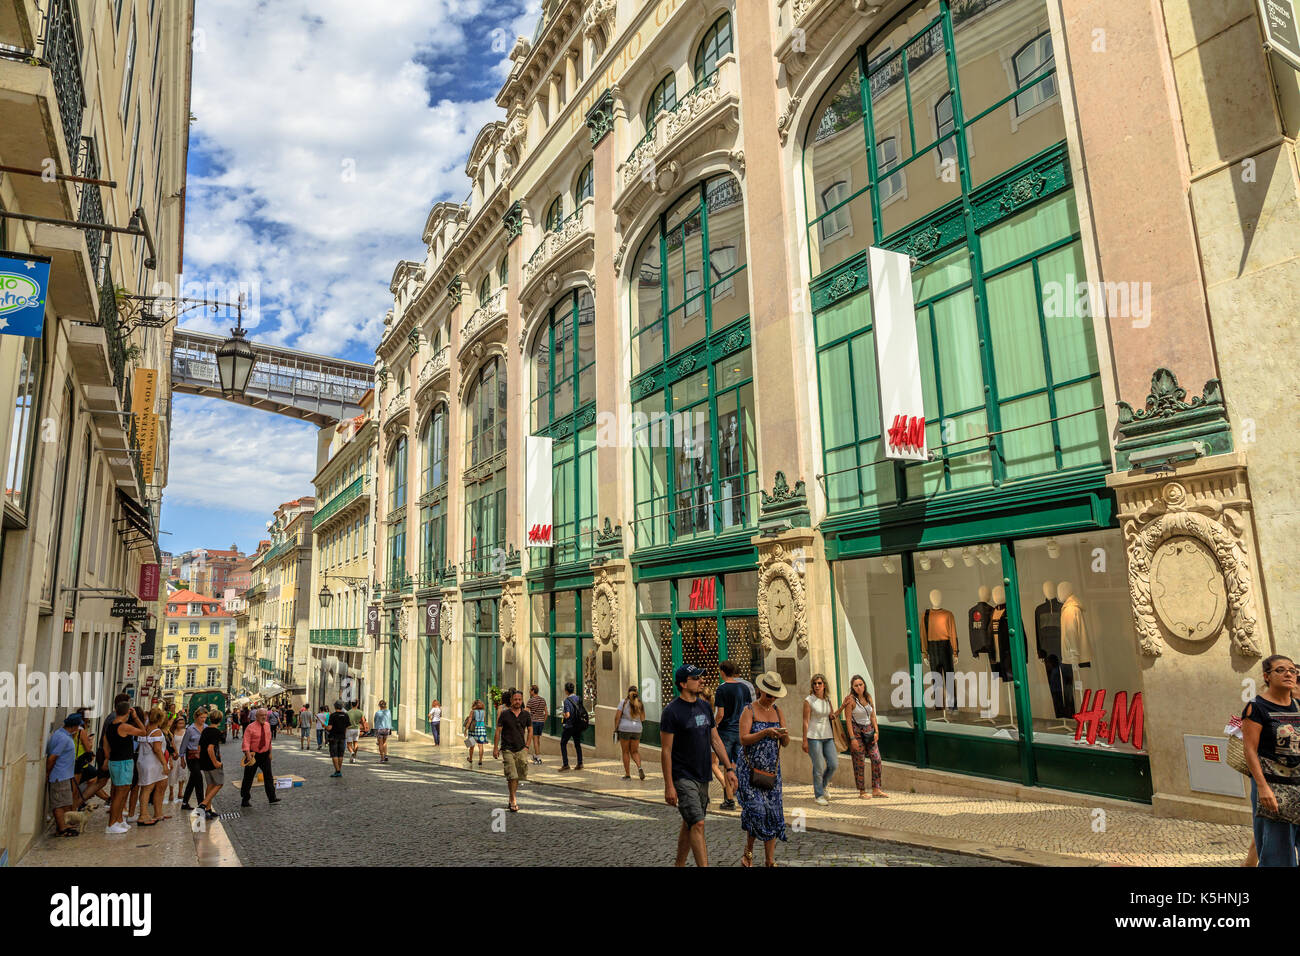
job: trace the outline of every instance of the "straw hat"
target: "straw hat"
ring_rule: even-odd
[[[768,694],[775,698],[783,698],[787,692],[780,675],[772,670],[758,676],[754,681],[756,687],[760,692]]]

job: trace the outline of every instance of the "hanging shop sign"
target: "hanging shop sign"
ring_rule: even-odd
[[[437,600],[433,600],[428,602],[425,613],[426,625],[426,636],[432,636],[440,634],[440,621],[441,601]]]
[[[122,678],[126,681],[135,681],[138,677],[140,662],[140,635],[134,631],[126,633],[125,640],[125,655]]]
[[[884,458],[925,462],[929,457],[926,441],[924,408],[911,272],[911,258],[906,254],[872,247],[868,250],[872,309],[882,421],[884,428]]]
[[[157,628],[145,628],[143,637],[140,647],[140,663],[141,667],[148,667],[153,666],[155,655],[155,647]]]
[[[366,624],[366,634],[369,636],[378,636],[380,631],[380,611],[378,607],[374,606],[367,607]]]
[[[527,530],[527,546],[553,548],[553,493],[552,480],[553,442],[550,437],[526,436],[526,485],[525,526]]]
[[[1258,0],[1263,31],[1265,48],[1288,62],[1294,68],[1300,71],[1300,28],[1297,24],[1297,17],[1294,0]]]
[[[47,257],[7,253],[0,255],[0,334],[40,338],[42,334],[51,259]]]
[[[110,616],[115,617],[125,617],[128,611],[137,606],[136,598],[126,597],[119,598],[114,598],[110,612]]]
[[[157,601],[160,579],[160,565],[156,563],[141,564],[138,592],[142,601]]]

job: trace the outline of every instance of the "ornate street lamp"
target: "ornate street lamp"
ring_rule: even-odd
[[[324,583],[318,597],[320,606],[322,609],[326,609],[330,606],[332,599],[332,595],[328,588]]]
[[[257,358],[256,352],[244,338],[245,332],[242,328],[242,323],[237,323],[237,327],[231,330],[231,335],[217,351],[216,357],[221,387],[223,394],[241,395],[245,392]]]

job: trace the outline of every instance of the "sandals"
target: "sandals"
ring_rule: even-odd
[[[889,795],[882,790],[876,790],[872,792],[872,798],[887,798]]]
[[[80,830],[75,827],[65,827],[64,829],[56,831],[56,836],[61,837],[76,837],[80,835]]]
[[[742,867],[748,868],[752,868],[753,864],[753,853],[752,848],[744,851],[741,862]]]
[[[510,812],[519,812],[519,807],[516,805],[509,805],[508,808]]]

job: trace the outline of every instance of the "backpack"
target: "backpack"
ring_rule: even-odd
[[[583,733],[590,725],[590,717],[584,706],[580,697],[576,694],[571,696],[570,701],[571,724],[572,728],[575,733]]]

